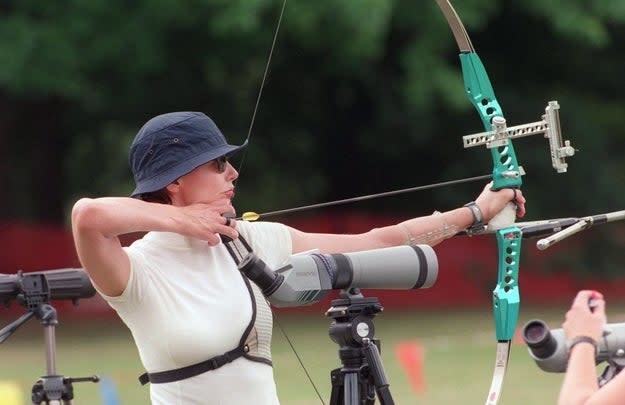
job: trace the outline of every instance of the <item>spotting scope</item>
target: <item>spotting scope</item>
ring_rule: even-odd
[[[75,302],[81,298],[91,298],[96,292],[85,270],[80,268],[68,268],[64,269],[51,270],[36,272],[24,272],[20,271],[16,274],[0,274],[0,303],[8,305],[11,300],[16,300],[23,305],[27,299],[37,296],[40,302],[46,303],[52,300],[71,300]]]
[[[434,251],[430,245],[421,245],[409,246],[408,245],[340,254],[327,254],[313,253],[292,255],[287,265],[274,271],[252,251],[239,264],[239,270],[259,286],[271,304],[277,307],[298,306],[312,304],[322,299],[329,291],[354,288],[365,289],[410,289],[429,288],[435,283],[438,273],[438,262]]]
[[[542,320],[531,320],[522,328],[522,336],[528,347],[530,355],[542,370],[548,372],[565,372],[567,368],[568,358],[568,353],[564,331],[560,328],[551,330]],[[595,358],[595,363],[598,364],[605,361],[612,364],[620,365],[621,367],[625,365],[625,323],[610,323],[605,326],[603,337],[598,342],[598,348]]]

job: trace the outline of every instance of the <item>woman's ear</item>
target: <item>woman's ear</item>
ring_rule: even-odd
[[[166,191],[172,196],[180,192],[180,184],[178,179],[166,186]]]

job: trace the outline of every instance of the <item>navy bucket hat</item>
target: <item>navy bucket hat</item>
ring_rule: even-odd
[[[202,112],[173,112],[154,117],[144,124],[135,137],[129,150],[129,163],[137,186],[130,196],[135,197],[141,194],[160,190],[197,167],[219,157],[236,153],[247,145],[247,140],[243,145],[237,146],[228,144],[224,136],[212,120]]]

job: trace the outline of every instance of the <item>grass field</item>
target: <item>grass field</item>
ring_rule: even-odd
[[[382,341],[382,359],[393,397],[397,404],[483,404],[490,384],[495,358],[495,345],[492,319],[488,307],[483,310],[418,312],[407,313],[384,311],[374,318],[375,334]],[[65,376],[80,377],[96,374],[112,384],[122,405],[148,404],[148,388],[139,386],[136,378],[143,371],[129,333],[118,320],[94,322],[64,322],[60,313],[60,323],[56,329],[57,345],[57,372]],[[330,370],[340,366],[336,345],[328,336],[329,319],[324,316],[324,307],[318,315],[308,314],[299,316],[282,314],[278,316],[278,321],[285,330],[323,399],[327,405],[331,388],[329,377]],[[29,403],[30,389],[39,376],[45,374],[45,352],[42,328],[37,319],[32,319],[0,346],[0,381],[12,381],[18,384],[24,395],[24,404]],[[563,375],[545,373],[536,366],[522,343],[514,344],[500,404],[505,405],[554,404]],[[283,405],[309,405],[322,403],[281,331],[276,327],[273,348],[274,366],[279,394]],[[423,349],[423,390],[419,392],[413,389],[405,371],[395,352],[397,345],[405,342],[416,344]],[[104,405],[103,392],[105,384],[74,383],[75,404]],[[544,319],[553,328],[560,327],[565,307],[523,309],[519,325],[532,318]],[[13,320],[1,316],[2,327]]]

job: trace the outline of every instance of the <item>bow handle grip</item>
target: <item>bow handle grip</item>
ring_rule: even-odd
[[[512,201],[507,203],[505,207],[489,221],[488,225],[489,229],[496,230],[512,226],[516,219],[517,205]]]

